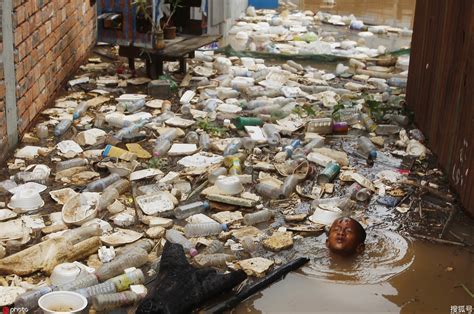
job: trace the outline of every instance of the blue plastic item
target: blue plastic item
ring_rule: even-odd
[[[279,5],[278,0],[249,0],[249,6],[253,6],[257,9],[277,9]]]

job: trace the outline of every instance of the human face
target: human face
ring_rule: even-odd
[[[328,239],[326,241],[326,246],[334,253],[341,255],[351,255],[357,252],[358,253],[362,251],[364,247],[363,243],[360,243],[359,237],[357,233],[357,227],[356,222],[348,218],[342,218],[335,221],[332,225],[329,231]]]

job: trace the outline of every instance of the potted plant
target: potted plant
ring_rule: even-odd
[[[177,9],[181,7],[181,2],[182,4],[183,0],[169,0],[170,8],[169,15],[168,13],[167,19],[163,26],[165,39],[172,39],[176,38],[176,27],[171,25],[171,20]]]
[[[136,0],[132,3],[136,8],[136,15],[142,15],[151,25],[151,31],[153,46],[153,48],[160,50],[165,48],[164,33],[161,27],[160,22],[161,16],[159,15],[156,16],[155,19],[149,14],[149,9],[152,7],[147,5],[147,0]]]

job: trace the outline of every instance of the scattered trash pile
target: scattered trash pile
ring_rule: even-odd
[[[392,64],[379,65],[384,58],[367,60],[351,59],[347,65],[339,64],[334,74],[291,60],[279,65],[266,65],[263,59],[228,57],[209,51],[197,51],[190,70],[178,86],[170,75],[156,81],[134,76],[124,70],[125,61],[103,62],[101,58],[91,58],[75,79],[69,81],[68,90],[52,107],[42,112],[39,123],[23,139],[20,147],[9,161],[0,187],[4,196],[0,216],[0,276],[0,304],[32,309],[67,306],[81,308],[91,305],[98,311],[137,304],[147,295],[146,280],[156,275],[162,250],[166,241],[181,245],[194,267],[212,267],[221,271],[242,269],[248,276],[261,278],[276,265],[286,262],[281,252],[292,250],[302,239],[321,234],[337,217],[351,214],[367,226],[391,223],[372,213],[374,207],[381,206],[392,213],[407,213],[413,206],[410,196],[414,188],[452,200],[442,187],[408,177],[428,154],[422,133],[410,127],[410,117],[405,108],[403,90],[406,80],[396,66],[397,58],[391,56]],[[283,18],[272,19],[273,25],[309,36],[299,23],[315,19],[305,13],[290,16],[286,25]],[[327,15],[317,14],[318,19],[326,20]],[[63,300],[73,300],[74,306]]]
[[[275,54],[296,55],[331,55],[343,57],[365,58],[374,57],[388,52],[385,46],[378,44],[382,38],[410,38],[412,34],[411,30],[383,25],[365,25],[363,21],[352,15],[348,16],[333,15],[319,11],[316,15],[313,11],[297,11],[283,10],[279,13],[274,10],[265,10],[257,12],[253,7],[248,7],[246,16],[242,18],[233,26],[229,32],[232,36],[231,47],[236,50],[257,51]],[[406,63],[408,59],[400,59],[400,63]],[[327,25],[336,26],[331,28]]]

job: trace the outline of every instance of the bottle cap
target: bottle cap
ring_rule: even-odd
[[[377,157],[377,152],[374,150],[369,153],[369,158],[374,159],[378,158]]]
[[[203,206],[206,208],[204,209],[209,209],[210,207],[210,205],[208,201],[204,201],[203,204]]]
[[[229,229],[228,230],[228,225],[226,224],[221,224],[221,226],[223,230],[223,231],[227,232]]]
[[[198,251],[194,248],[190,249],[190,252],[189,252],[192,257],[196,256],[197,254],[198,256]]]
[[[102,153],[102,157],[107,157],[107,156],[109,153],[112,147],[113,146],[109,144],[109,145],[106,146]]]

